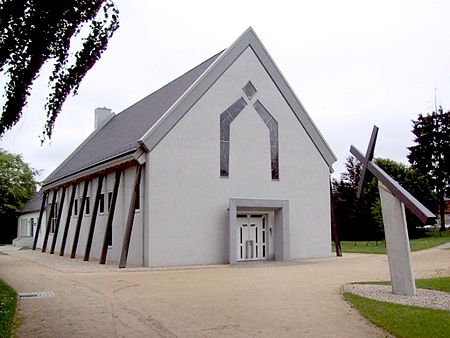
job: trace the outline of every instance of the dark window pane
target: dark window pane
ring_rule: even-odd
[[[272,175],[272,179],[279,179],[279,162],[278,147],[271,147],[271,165]]]
[[[235,119],[238,115],[245,107],[247,104],[245,100],[242,97],[239,99],[228,108],[228,112],[232,118],[233,119]]]
[[[135,210],[140,210],[140,185],[138,185],[136,194],[135,205]]]
[[[73,215],[76,216],[78,215],[78,199],[74,199],[73,211]]]
[[[255,109],[265,123],[267,124],[267,123],[272,117],[271,115],[261,103],[258,99],[253,105]]]
[[[267,123],[270,133],[270,145],[273,146],[278,146],[278,124],[272,117]]]
[[[278,147],[279,144],[278,139],[278,123],[273,117],[265,108],[260,101],[256,101],[253,106],[258,113],[269,129],[271,150],[271,163],[272,179],[279,179],[279,168]]]
[[[85,214],[88,215],[90,214],[90,197],[86,197],[85,204]]]
[[[252,99],[256,92],[256,89],[250,81],[244,86],[243,90],[246,95],[250,101],[251,98]]]
[[[220,145],[220,176],[223,177],[228,177],[229,173],[229,142],[221,142]]]
[[[228,112],[226,111],[220,115],[220,140],[223,141],[229,141],[230,133],[230,124],[232,120],[232,119]]]
[[[108,213],[110,210],[112,201],[113,193],[114,192],[108,192]]]
[[[105,194],[103,193],[100,194],[99,205],[99,213],[104,213],[105,209]]]

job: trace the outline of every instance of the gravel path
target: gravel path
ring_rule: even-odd
[[[386,337],[387,333],[369,322],[344,300],[341,293],[342,285],[357,282],[388,280],[389,276],[387,255],[347,254],[340,258],[332,257],[326,259],[244,264],[234,266],[224,265],[158,269],[141,267],[118,269],[116,264],[99,265],[98,261],[84,262],[80,258],[72,259],[35,251],[0,247],[0,274],[0,278],[21,293],[38,292],[51,292],[52,297],[39,297],[19,299],[18,310],[21,324],[16,331],[16,337],[83,337],[87,338],[136,337],[295,337]],[[441,248],[412,253],[415,276],[419,278],[450,276],[450,249]]]
[[[360,296],[376,300],[395,303],[405,305],[431,308],[441,310],[450,310],[450,293],[433,290],[421,289],[416,289],[416,295],[412,296],[393,294],[391,286],[387,285],[359,284],[348,284],[343,287],[344,291]]]

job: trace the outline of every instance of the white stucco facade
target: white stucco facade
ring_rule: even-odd
[[[113,116],[101,126],[57,168],[44,185],[47,200],[37,242],[37,248],[43,248],[47,230],[47,216],[55,192],[58,205],[63,204],[58,231],[52,226],[45,250],[50,251],[55,237],[55,254],[60,253],[65,239],[64,254],[70,256],[77,238],[76,257],[100,259],[107,232],[108,208],[118,173],[120,177],[112,226],[112,244],[107,247],[107,262],[119,262],[121,267],[126,265],[163,266],[234,263],[250,260],[283,260],[331,256],[330,189],[330,170],[335,157],[299,101],[253,31],[249,29],[228,49],[211,58],[118,115]],[[125,137],[126,147],[119,143],[110,157],[97,161],[90,158],[106,142],[102,135],[111,143],[124,134],[127,126],[136,132],[142,113],[157,117],[139,138],[131,142]],[[103,208],[93,215],[99,177],[105,177],[101,188]],[[84,185],[88,181],[89,213],[80,211]],[[71,196],[75,188],[73,212],[68,216]],[[161,110],[155,97],[171,104]],[[139,184],[135,184],[139,167],[143,169]],[[133,197],[138,195],[139,207],[134,204]],[[126,120],[131,116],[134,124],[128,124]],[[228,140],[223,140],[225,126]],[[239,109],[230,114],[238,102]],[[226,113],[231,119],[225,125]],[[229,151],[224,153],[224,141]],[[62,197],[63,188],[65,192],[64,204]]]
[[[148,155],[146,179],[149,183],[146,204],[148,209],[149,229],[149,265],[173,265],[227,263],[228,207],[230,198],[269,199],[289,200],[290,206],[290,258],[322,257],[331,255],[329,176],[329,168],[279,91],[251,49],[247,48],[243,54],[234,62],[185,116]],[[257,90],[256,98],[262,102],[277,121],[279,129],[280,180],[271,180],[269,131],[251,104],[247,105],[231,125],[229,178],[221,178],[219,174],[220,114],[243,95],[242,89],[248,81],[252,82]]]
[[[39,213],[39,211],[32,211],[22,214],[18,217],[17,228],[17,237],[13,241],[13,245],[25,247],[31,247],[33,243],[33,239],[36,229]]]

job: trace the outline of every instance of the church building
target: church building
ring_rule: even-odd
[[[45,179],[42,190],[43,197],[39,212],[33,216],[33,229],[25,230],[33,236],[33,248],[55,254],[116,263],[120,266],[169,266],[233,263],[260,260],[285,260],[331,256],[330,177],[335,156],[310,117],[253,30],[249,29],[227,49],[215,55],[120,113],[116,114],[105,108],[96,108],[96,130]]]

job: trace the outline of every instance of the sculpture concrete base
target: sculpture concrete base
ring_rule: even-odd
[[[412,264],[404,205],[401,201],[394,196],[381,182],[378,183],[382,210],[384,227],[392,288],[393,294],[408,295],[415,295],[416,290],[412,267]]]

